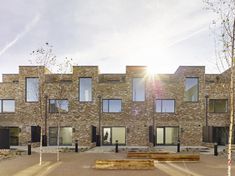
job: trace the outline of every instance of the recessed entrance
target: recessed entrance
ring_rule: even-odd
[[[126,144],[126,128],[124,127],[103,127],[102,134],[102,144],[105,145],[115,145],[117,139],[119,144],[124,145]]]
[[[176,145],[178,140],[179,132],[179,128],[177,127],[157,127],[156,130],[156,144],[159,145]]]

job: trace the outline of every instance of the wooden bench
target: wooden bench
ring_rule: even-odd
[[[169,152],[164,151],[161,151],[157,152],[128,152],[127,154],[127,158],[151,158],[151,155],[158,154],[169,154]]]
[[[152,159],[160,161],[199,161],[200,159],[200,155],[198,154],[153,154],[149,157]]]
[[[127,154],[128,159],[129,158],[139,158],[143,159],[144,158],[148,159],[152,159],[160,161],[199,161],[200,159],[200,155],[198,154],[183,154],[167,153],[147,153],[131,152]]]
[[[132,169],[154,169],[154,160],[148,159],[115,159],[109,160],[96,160],[95,164],[95,168],[98,169]]]

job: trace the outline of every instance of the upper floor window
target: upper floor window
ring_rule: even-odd
[[[50,99],[49,102],[49,112],[52,113],[56,113],[61,112],[59,113],[63,112],[61,113],[66,112],[68,112],[68,100],[60,100]]]
[[[184,96],[184,101],[189,101],[194,102],[198,101],[198,91],[199,87],[198,78],[194,78],[190,77],[192,78],[187,78],[185,79]]]
[[[39,79],[37,78],[26,78],[26,101],[29,102],[35,102],[39,101]]]
[[[227,112],[227,99],[210,99],[209,102],[209,112],[213,112],[218,113]]]
[[[144,78],[133,78],[132,93],[133,101],[145,101],[145,82]]]
[[[103,102],[103,112],[121,112],[121,100],[117,99],[116,100],[112,99],[113,100],[109,99],[104,99]]]
[[[92,78],[80,78],[80,93],[79,100],[82,101],[87,102],[92,101]]]
[[[8,113],[15,112],[15,100],[0,100],[0,113]]]
[[[175,100],[171,99],[160,99],[156,100],[156,112],[167,113],[174,113],[175,111]]]

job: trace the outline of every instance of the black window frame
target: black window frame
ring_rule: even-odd
[[[122,112],[122,99],[102,99],[102,112],[105,113],[121,113]],[[119,100],[121,103],[121,111],[119,112],[117,112],[109,111],[109,101],[113,101],[114,100]],[[104,101],[108,101],[108,111],[106,111],[108,112],[104,111]]]
[[[199,86],[200,88],[199,83],[199,77],[193,77],[195,76],[189,77],[191,76],[187,77],[189,76],[185,77],[184,84],[184,89],[183,100],[184,102],[197,103],[199,102]],[[198,82],[197,87],[197,100],[195,101],[185,100],[185,92],[186,84],[185,86],[186,80],[187,79],[197,79],[197,84]]]
[[[40,92],[40,81],[39,77],[25,77],[25,102],[30,103],[38,103],[39,102]],[[27,79],[34,79],[37,78],[38,80],[38,100],[36,101],[27,101]]]
[[[16,103],[15,99],[0,99],[1,105],[0,113],[2,114],[5,113],[15,113],[16,109]],[[4,107],[3,104],[3,101],[9,101],[7,100],[14,101],[14,111],[12,112],[4,112],[4,108],[3,110]]]
[[[208,112],[211,113],[227,113],[228,111],[228,99],[209,99],[208,108]],[[222,101],[220,100],[225,100],[226,102],[226,111],[224,112],[216,112],[215,110],[215,106],[214,105],[216,101]],[[213,101],[213,111],[210,111],[210,102]]]
[[[158,113],[164,113],[175,114],[176,110],[176,100],[174,99],[155,99],[155,111],[153,112]],[[170,100],[174,102],[174,112],[163,112],[162,109],[162,104],[163,106],[162,101],[163,101],[167,100],[166,101]],[[157,112],[157,100],[160,100],[161,102],[161,112]]]
[[[93,81],[92,77],[79,77],[79,86],[78,90],[79,88],[78,95],[78,101],[82,103],[89,103],[93,102]],[[85,101],[81,100],[81,94],[80,96],[81,90],[81,79],[91,79],[91,100],[87,101]]]
[[[48,101],[49,107],[49,113],[53,114],[58,113],[68,113],[69,111],[69,103],[68,99],[49,99]],[[61,100],[63,101],[66,100],[68,103],[68,110],[66,111],[59,112],[58,110],[54,112],[55,111],[51,111],[51,105],[50,107],[51,104],[50,103],[51,101],[55,101],[55,106],[57,103],[56,102]],[[58,109],[58,107],[55,108]]]

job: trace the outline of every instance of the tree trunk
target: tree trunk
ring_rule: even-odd
[[[59,151],[60,137],[60,126],[58,122],[57,129],[57,161],[59,161]]]
[[[231,58],[231,69],[230,86],[230,116],[229,133],[228,150],[228,166],[227,175],[230,176],[231,176],[231,169],[232,157],[231,148],[233,136],[233,132],[234,116],[234,46],[235,28],[235,20],[234,18],[233,29],[232,39]]]

